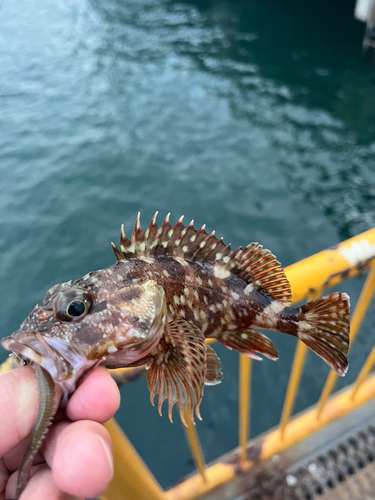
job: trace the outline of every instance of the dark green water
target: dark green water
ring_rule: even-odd
[[[117,242],[122,221],[129,232],[139,209],[146,224],[156,209],[163,216],[171,210],[173,222],[182,214],[213,231],[235,246],[258,240],[273,251],[285,266],[375,225],[375,74],[359,57],[364,26],[353,20],[354,1],[270,0],[176,2],[159,0],[132,1],[110,0],[3,0],[0,4],[0,294],[1,337],[12,333],[50,286],[113,263],[110,240]],[[163,486],[168,486],[193,468],[178,416],[173,425],[150,405],[145,379],[122,389],[123,403],[117,419]],[[198,425],[207,461],[237,445],[237,354],[218,347],[226,380],[219,386],[206,388],[202,409],[203,422]],[[280,351],[280,362],[254,363],[251,434],[256,435],[278,422],[295,344],[292,338],[271,334]],[[322,361],[310,354],[296,410],[317,400],[328,370]],[[371,310],[351,355],[351,368],[343,384],[352,381],[374,341],[374,314]],[[361,277],[341,286],[356,300],[363,281]]]

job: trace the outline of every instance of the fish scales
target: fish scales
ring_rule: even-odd
[[[195,230],[192,220],[186,227],[181,217],[173,227],[167,216],[159,228],[156,223],[156,212],[145,232],[141,229],[139,213],[129,240],[122,225],[119,250],[112,244],[117,261],[106,269],[90,272],[81,279],[56,285],[47,292],[40,306],[36,305],[17,331],[2,341],[2,345],[13,352],[16,359],[22,364],[28,363],[40,365],[41,387],[49,387],[48,376],[63,389],[62,408],[80,381],[98,364],[111,368],[146,365],[151,401],[158,395],[158,410],[161,415],[163,401],[168,400],[168,414],[171,421],[173,405],[177,404],[180,416],[184,423],[184,407],[188,406],[190,418],[194,421],[194,413],[199,418],[204,385],[215,385],[222,380],[221,362],[213,349],[205,343],[205,339],[214,338],[227,347],[259,360],[261,355],[273,360],[278,359],[278,352],[274,344],[256,329],[271,330],[295,336],[300,339],[340,375],[344,375],[348,367],[349,329],[349,297],[344,293],[334,293],[306,304],[299,308],[292,308],[290,285],[280,264],[272,253],[255,242],[234,251],[213,233],[205,232],[205,226]],[[17,492],[23,492],[29,465],[26,461]],[[40,423],[33,428],[33,435],[44,435]],[[41,403],[52,397],[41,388]],[[48,414],[42,421],[46,428],[52,416]],[[28,456],[33,457],[35,449]]]

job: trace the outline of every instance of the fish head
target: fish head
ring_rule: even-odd
[[[113,274],[109,269],[90,274],[90,278],[55,285],[45,295],[40,305],[36,305],[17,331],[0,341],[3,347],[13,352],[22,365],[32,362],[39,364],[49,372],[54,381],[63,388],[65,404],[69,395],[75,390],[78,381],[92,369],[99,364],[114,368],[136,364],[150,353],[157,345],[163,333],[166,314],[166,301],[164,291],[155,281],[131,282],[114,285]]]

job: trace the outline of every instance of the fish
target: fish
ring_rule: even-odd
[[[217,385],[223,378],[220,360],[206,339],[213,338],[225,346],[255,359],[262,359],[260,355],[273,360],[278,359],[278,352],[272,341],[258,330],[271,330],[295,336],[303,342],[341,376],[347,372],[349,341],[349,298],[347,294],[335,292],[296,308],[291,307],[292,296],[289,282],[280,264],[271,252],[257,242],[233,250],[212,232],[208,234],[204,225],[196,230],[192,221],[185,227],[182,216],[173,227],[168,214],[159,228],[156,211],[146,231],[141,228],[139,212],[129,240],[122,225],[119,248],[111,243],[117,261],[107,268],[91,272],[79,279],[55,285],[45,295],[40,305],[36,305],[17,331],[1,341],[3,347],[11,351],[21,364],[31,364],[44,369],[39,378],[51,379],[61,387],[63,395],[60,407],[64,408],[79,383],[99,364],[110,369],[146,365],[151,402],[158,396],[158,410],[161,415],[163,402],[167,400],[170,421],[175,403],[184,424],[184,407],[188,407],[190,419],[201,418],[200,407],[205,385]],[[41,403],[48,396],[41,394]]]

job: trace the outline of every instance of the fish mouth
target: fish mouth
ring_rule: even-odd
[[[37,363],[48,371],[55,383],[61,386],[63,393],[61,405],[63,408],[67,403],[70,394],[76,389],[78,381],[84,373],[88,373],[98,362],[94,360],[87,360],[83,353],[79,353],[72,344],[67,343],[60,339],[44,336],[37,332],[26,332],[22,330],[18,330],[9,337],[1,339],[1,345],[6,349],[11,351],[23,361]]]

